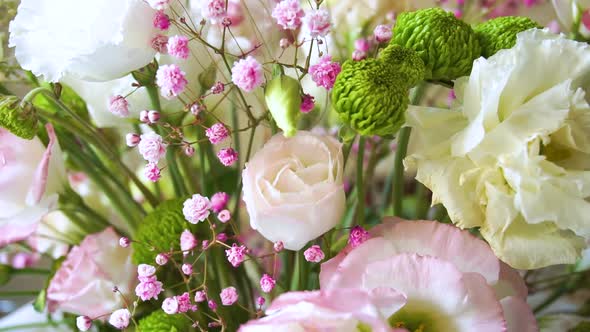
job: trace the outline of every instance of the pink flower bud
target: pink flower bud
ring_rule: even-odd
[[[148,121],[153,124],[158,122],[160,119],[160,113],[157,111],[152,110],[148,112]]]
[[[170,26],[170,21],[169,16],[162,11],[157,11],[154,17],[153,22],[153,26],[161,30],[167,30]]]
[[[232,287],[223,288],[220,294],[221,301],[224,306],[228,306],[232,305],[238,301],[238,294],[236,288]]]
[[[118,329],[125,329],[129,325],[130,317],[131,319],[131,314],[128,309],[119,309],[112,313],[109,319],[109,323]]]
[[[190,157],[194,156],[195,152],[195,148],[191,146],[187,146],[184,150],[185,155],[188,157]]]
[[[316,245],[312,245],[311,247],[304,251],[304,256],[306,260],[306,261],[310,262],[317,263],[321,262],[325,257],[325,255],[320,246]]]
[[[282,241],[278,241],[274,243],[273,247],[275,252],[278,253],[284,250],[284,245]]]
[[[221,149],[217,154],[217,156],[220,161],[224,166],[228,167],[234,164],[238,159],[238,153],[232,148],[224,148],[226,149]]]
[[[139,120],[144,123],[149,123],[148,111],[146,110],[141,110],[139,114]]]
[[[231,218],[231,214],[229,210],[225,209],[225,210],[220,211],[217,216],[218,220],[223,223],[224,223],[228,222]]]
[[[219,233],[216,238],[219,241],[224,242],[228,240],[228,235],[227,237],[226,233]]]
[[[266,300],[262,297],[257,297],[256,302],[256,304],[260,307],[261,307],[265,304]]]
[[[174,297],[169,297],[164,300],[162,304],[162,308],[164,312],[171,315],[174,314],[178,313],[179,305],[178,300]]]
[[[76,319],[76,324],[77,328],[81,331],[88,331],[92,326],[92,321],[89,317],[85,316],[78,316]]]
[[[156,263],[161,266],[165,265],[168,261],[169,259],[168,255],[163,253],[161,253],[157,255],[155,259]]]
[[[260,280],[260,286],[262,291],[266,293],[267,293],[271,292],[274,288],[276,284],[276,282],[272,277],[267,274],[264,274]]]
[[[128,133],[126,136],[126,145],[129,147],[133,147],[137,146],[140,142],[141,140],[140,135],[133,133]]]
[[[212,311],[216,311],[217,307],[217,303],[213,300],[209,300],[208,302],[208,306]]]
[[[161,177],[161,171],[157,164],[158,163],[151,162],[147,164],[146,165],[144,169],[144,174],[147,179],[153,182],[157,182]]]
[[[193,266],[189,264],[185,263],[186,264],[183,264],[181,268],[183,273],[186,275],[191,275],[193,272]]]
[[[352,59],[355,61],[359,61],[364,60],[367,56],[368,55],[364,52],[359,50],[354,50],[352,54]]]
[[[222,24],[224,27],[228,27],[232,25],[232,20],[228,17],[224,17],[222,20]]]
[[[354,44],[355,48],[355,50],[362,51],[360,52],[366,53],[370,48],[370,44],[368,40],[363,38],[359,39],[357,39]]]
[[[186,229],[181,233],[180,242],[180,247],[186,257],[189,251],[193,250],[197,245],[197,241],[196,237],[188,230]]]
[[[392,37],[392,28],[386,25],[378,25],[374,30],[374,36],[376,41],[380,43],[384,43],[389,42],[389,41]]]
[[[124,248],[130,247],[129,246],[131,241],[126,237],[121,237],[119,240],[119,245]]]
[[[211,91],[212,94],[219,94],[223,92],[224,90],[224,85],[222,82],[218,81],[212,86]]]
[[[282,49],[284,49],[288,48],[291,44],[291,42],[286,38],[282,38],[281,40],[280,38],[279,44]]]
[[[108,108],[111,113],[120,117],[125,117],[129,116],[129,105],[127,101],[124,96],[119,95],[115,95],[117,96],[112,96],[110,99]]]
[[[157,34],[151,41],[151,45],[154,50],[162,54],[166,54],[167,52],[168,37],[163,35]]]
[[[207,297],[206,293],[203,291],[198,291],[195,293],[194,300],[194,301],[198,303],[206,301]]]

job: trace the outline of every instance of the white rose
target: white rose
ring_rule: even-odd
[[[414,152],[406,161],[407,165],[417,167],[417,179],[432,190],[434,203],[444,203],[450,217],[459,227],[480,227],[480,232],[490,244],[499,258],[515,268],[532,269],[557,264],[575,263],[590,234],[590,107],[586,99],[586,92],[590,85],[590,47],[585,43],[576,42],[543,30],[532,29],[519,34],[514,48],[501,51],[487,59],[480,58],[474,62],[471,76],[457,80],[455,87],[459,109],[414,108],[409,110],[406,121],[413,128]]]
[[[244,197],[252,228],[261,233],[264,237],[273,242],[282,241],[286,249],[299,250],[309,241],[314,239],[331,229],[340,221],[345,209],[345,196],[342,179],[343,167],[343,157],[340,143],[331,137],[318,135],[300,130],[295,136],[287,139],[281,134],[274,135],[255,156],[247,163],[242,176]]]
[[[11,23],[9,29],[10,33],[9,46],[15,48],[16,58],[24,69],[30,70],[37,76],[43,75],[47,81],[56,82],[67,74],[86,80],[97,81],[108,81],[122,76],[149,63],[155,54],[150,42],[156,31],[152,23],[155,12],[144,0],[54,0],[50,1],[24,0],[19,5],[16,17]]]

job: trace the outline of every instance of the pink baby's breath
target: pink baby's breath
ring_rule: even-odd
[[[125,97],[124,97],[120,95],[115,95],[117,96],[112,96],[109,100],[109,104],[108,108],[111,113],[120,117],[128,117],[129,115],[129,104]]]
[[[228,306],[232,305],[238,301],[238,295],[237,291],[235,287],[228,287],[221,290],[220,296],[222,303],[224,306]]]
[[[312,79],[317,85],[325,88],[331,90],[336,80],[337,75],[341,72],[341,67],[339,63],[330,61],[332,56],[326,55],[321,57],[319,62],[317,64],[310,66],[309,72],[310,72]]]
[[[225,126],[221,123],[215,123],[209,128],[207,128],[205,133],[211,143],[215,145],[220,143],[224,141],[229,135],[229,132]]]
[[[162,11],[157,11],[154,17],[153,22],[154,27],[159,29],[162,30],[167,30],[170,26],[170,21],[169,16]]]
[[[241,89],[246,92],[251,92],[262,84],[264,79],[262,66],[253,56],[249,56],[236,62],[235,62],[232,68],[232,81],[235,85]]]
[[[220,161],[224,166],[228,166],[228,167],[234,164],[238,159],[238,153],[232,148],[225,148],[227,149],[222,149],[218,152],[217,156]]]
[[[306,261],[310,262],[317,263],[321,262],[325,257],[325,255],[320,246],[316,245],[312,245],[311,247],[304,251],[304,256],[306,260]]]
[[[314,10],[308,11],[303,19],[304,26],[307,30],[312,38],[325,37],[329,33],[330,29],[330,17],[328,11],[322,9]]]
[[[164,98],[171,99],[176,96],[180,95],[184,90],[187,84],[186,75],[176,64],[172,64],[170,65],[164,65],[160,66],[156,74],[156,83],[160,89],[161,93]]]
[[[247,251],[247,248],[243,245],[238,246],[238,245],[234,243],[230,249],[225,250],[228,261],[230,262],[233,267],[238,267],[245,259]]]
[[[298,0],[283,0],[277,4],[272,13],[272,17],[276,19],[277,23],[285,30],[295,30],[300,27],[302,23],[302,19],[305,14],[300,5]]]
[[[188,37],[180,35],[169,37],[167,45],[167,50],[169,55],[182,59],[188,59],[190,52],[189,45],[189,41]]]
[[[194,224],[205,220],[209,216],[210,212],[211,204],[208,198],[203,196],[199,194],[195,194],[190,198],[185,201],[183,207],[183,213],[187,221]]]

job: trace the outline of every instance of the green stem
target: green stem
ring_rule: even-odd
[[[21,291],[4,291],[0,292],[0,298],[4,297],[8,297],[29,296],[36,296],[38,295],[40,291],[38,290],[23,290]]]
[[[298,251],[299,252],[294,252],[295,260],[294,266],[293,273],[290,285],[290,289],[291,291],[295,291],[300,290],[301,286],[301,276],[302,264],[301,259],[302,253]]]
[[[51,271],[46,269],[32,268],[23,268],[19,269],[15,269],[11,270],[11,274],[33,274],[48,275],[52,272]]]
[[[358,141],[359,146],[357,158],[356,180],[357,194],[357,198],[358,202],[357,207],[357,225],[364,225],[365,209],[365,195],[363,179],[364,153],[365,149],[366,139],[364,136],[360,136]]]
[[[404,170],[403,161],[407,153],[407,149],[411,132],[411,127],[403,127],[399,132],[398,136],[397,149],[395,155],[393,178],[393,211],[395,216],[402,216],[404,184],[405,184],[404,177]]]
[[[344,161],[343,169],[345,169],[351,150],[355,140],[356,140],[356,135],[352,140],[347,143],[345,143],[343,150],[343,163]]]
[[[419,220],[425,219],[429,209],[428,202],[426,198],[428,192],[426,187],[420,183],[416,183],[416,190],[415,195],[416,201],[415,218]]]

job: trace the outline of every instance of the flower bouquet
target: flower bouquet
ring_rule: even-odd
[[[0,320],[0,331],[114,331],[169,332],[192,331],[347,331],[372,332],[483,331],[590,331],[589,313],[590,163],[590,45],[590,5],[582,1],[496,1],[470,0],[458,1],[140,0],[5,0],[0,6],[7,46],[0,55],[0,304],[0,311],[13,311]],[[39,283],[27,281],[26,275],[38,275]],[[25,300],[22,309],[5,309]]]

